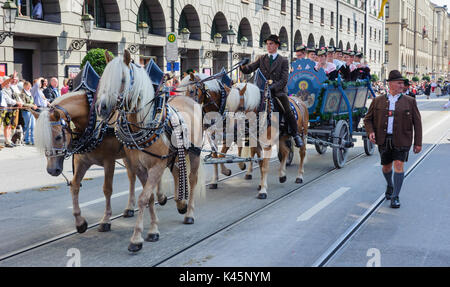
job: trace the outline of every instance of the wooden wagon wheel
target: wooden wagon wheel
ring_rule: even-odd
[[[336,144],[341,145],[344,141],[346,142],[350,142],[351,140],[349,129],[349,126],[347,122],[343,120],[339,120],[333,132],[333,143]],[[344,167],[345,164],[347,159],[348,152],[348,148],[333,147],[333,160],[336,168],[340,168]]]
[[[365,137],[363,140],[364,144],[364,148],[366,155],[371,156],[373,154],[375,149],[375,145],[371,142],[370,142],[369,138]]]
[[[327,146],[324,145],[316,142],[315,144],[315,148],[318,153],[321,154],[325,154],[327,150]]]

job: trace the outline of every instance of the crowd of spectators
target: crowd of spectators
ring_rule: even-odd
[[[48,80],[42,77],[34,79],[32,83],[22,79],[20,81],[15,71],[13,75],[0,77],[0,124],[3,128],[4,143],[0,145],[0,150],[5,147],[12,148],[16,146],[12,139],[13,135],[18,131],[22,131],[23,135],[23,143],[27,145],[34,145],[34,129],[35,119],[30,110],[36,110],[47,107],[58,97],[68,92],[67,80],[64,80],[64,86],[60,91],[58,85],[58,79],[53,77]]]

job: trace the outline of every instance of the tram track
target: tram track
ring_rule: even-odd
[[[384,193],[366,210],[366,212],[357,219],[332,245],[313,263],[312,267],[325,267],[345,246],[362,227],[380,207],[386,200]],[[449,134],[450,130],[447,130],[437,141],[422,154],[420,158],[415,161],[408,169],[405,173],[405,181],[411,173],[430,155],[444,138]]]
[[[76,230],[74,230],[69,232],[58,235],[51,238],[28,246],[6,254],[0,256],[0,262],[7,260],[36,249],[62,240],[79,234]],[[248,171],[244,170],[235,173],[229,176],[219,179],[218,182],[223,182],[233,178],[239,175],[246,173]],[[86,231],[91,230],[99,226],[101,223],[100,221],[87,227]],[[111,217],[111,221],[113,221],[123,217],[123,213]],[[279,161],[276,158],[268,162],[271,163]],[[170,195],[167,199],[168,201],[173,199],[175,197]],[[254,165],[253,170],[259,168],[259,165]],[[206,189],[210,183],[206,183]],[[157,201],[154,205],[160,205]],[[135,209],[135,213],[139,211],[139,209]]]

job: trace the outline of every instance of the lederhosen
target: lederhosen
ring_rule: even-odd
[[[391,163],[396,160],[403,162],[407,162],[409,154],[410,147],[401,147],[395,146],[394,138],[392,134],[387,133],[384,144],[378,146],[379,151],[381,160],[381,165],[387,165]],[[395,110],[390,110],[389,108],[388,113],[388,118],[393,116],[395,121]],[[403,96],[400,96],[399,100]]]

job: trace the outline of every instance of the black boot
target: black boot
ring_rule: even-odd
[[[286,123],[290,126],[292,133],[293,140],[294,138],[295,145],[297,148],[301,148],[304,144],[302,139],[298,132],[298,127],[297,122],[293,113],[293,111],[290,111],[285,114]]]

